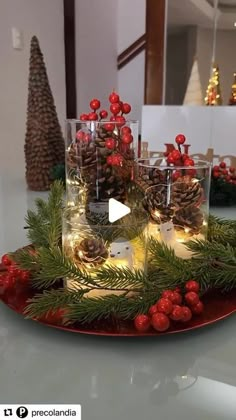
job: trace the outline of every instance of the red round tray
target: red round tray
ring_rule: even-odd
[[[159,333],[153,330],[146,333],[138,333],[133,326],[133,322],[126,321],[122,322],[113,321],[112,320],[94,323],[92,326],[76,325],[68,327],[61,324],[52,324],[47,322],[36,320],[35,321],[51,327],[66,331],[84,334],[104,336],[123,336],[127,337],[146,336],[155,336],[179,333],[196,329],[215,323],[233,314],[236,310],[236,290],[223,294],[218,291],[212,291],[203,296],[203,301],[205,305],[205,309],[203,314],[192,318],[190,322],[186,324],[178,323],[173,324],[169,330],[163,333]],[[23,315],[27,300],[34,296],[34,291],[27,288],[18,287],[11,291],[7,291],[0,296],[0,299],[10,308],[16,312]]]

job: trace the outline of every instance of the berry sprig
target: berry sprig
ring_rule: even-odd
[[[0,283],[1,289],[2,287],[4,291],[8,289],[9,290],[14,288],[16,284],[17,283],[23,285],[24,285],[28,284],[30,277],[30,273],[29,271],[20,269],[7,254],[4,254],[1,259],[2,264],[6,270],[0,277]]]
[[[173,322],[185,323],[190,321],[194,315],[200,315],[204,310],[204,306],[199,297],[199,283],[194,280],[188,280],[185,285],[185,290],[182,294],[180,288],[176,288],[175,290],[164,290],[159,300],[149,308],[148,314],[140,314],[135,318],[134,323],[136,330],[140,332],[148,332],[152,326],[157,332],[163,332],[169,329]]]
[[[212,173],[213,178],[216,179],[220,179],[228,183],[232,184],[236,184],[236,168],[231,166],[228,169],[226,164],[223,160],[219,165],[215,165],[213,168]]]
[[[182,151],[182,147],[186,141],[186,137],[182,134],[178,134],[175,139],[176,145],[177,143],[177,148],[176,148],[169,153],[167,157],[167,164],[171,166],[183,166],[194,167],[194,160],[190,158],[188,154],[184,152],[187,150],[184,146]]]
[[[107,110],[103,109],[98,112],[101,106],[101,103],[99,99],[95,98],[90,101],[90,107],[92,111],[85,113],[80,114],[80,120],[85,122],[88,121],[94,121],[108,119],[112,122],[116,122],[117,126],[121,127],[125,124],[126,120],[124,116],[131,112],[131,104],[127,103],[121,101],[119,95],[114,91],[109,95],[110,109],[111,114],[110,118]]]
[[[84,122],[95,121],[99,121],[100,123],[98,129],[102,129],[105,148],[107,152],[106,155],[106,161],[108,165],[117,166],[121,166],[123,161],[124,155],[125,154],[130,151],[131,144],[133,143],[133,135],[130,127],[126,125],[126,120],[125,116],[131,112],[131,108],[130,104],[121,101],[119,95],[114,91],[109,95],[110,109],[111,114],[109,117],[108,111],[104,109],[99,111],[101,104],[99,100],[95,98],[90,101],[90,107],[92,111],[86,114],[84,113],[80,115],[80,120]],[[92,132],[83,128],[76,133],[76,138],[77,142],[90,143],[93,139]]]

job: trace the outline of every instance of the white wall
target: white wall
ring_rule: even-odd
[[[27,96],[28,92],[28,76],[30,41],[33,34],[38,36],[46,64],[50,83],[53,93],[60,121],[64,126],[65,112],[65,80],[64,47],[63,0],[0,0],[0,74],[0,143],[1,147],[0,152],[0,172],[6,168],[12,172],[17,172],[24,177],[24,141],[26,121]],[[11,32],[12,25],[23,31],[24,39],[24,49],[19,51],[12,49]]]
[[[146,0],[117,0],[118,6],[117,19],[118,31],[117,29],[118,55],[145,33],[146,17]],[[145,62],[144,53],[142,53],[118,72],[118,88],[120,95],[132,105],[132,112],[130,115],[131,118],[139,120],[141,124],[141,117],[142,107],[144,100],[144,88],[145,66]]]
[[[220,73],[221,89],[224,104],[228,104],[228,102],[231,90],[231,85],[233,81],[233,74],[236,70],[236,57],[234,53],[236,40],[236,30],[229,31],[223,30],[218,30],[217,33],[216,56],[216,61],[219,66]],[[197,35],[197,52],[199,67],[200,77],[204,96],[207,88],[210,72],[210,67],[212,55],[212,30],[202,28],[198,28]]]
[[[106,106],[108,96],[113,89],[117,89],[117,1],[107,0],[76,0],[76,46],[77,102],[77,109],[78,117],[81,113],[89,111],[89,103],[91,99],[95,97],[99,98],[104,106]]]

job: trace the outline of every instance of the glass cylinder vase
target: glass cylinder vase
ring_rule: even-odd
[[[127,202],[129,191],[129,185],[133,178],[134,162],[137,157],[138,149],[138,121],[117,122],[105,121],[92,121],[68,120],[66,130],[66,176],[67,204],[70,206],[75,206],[86,211],[95,211],[100,213],[107,212],[109,198],[113,198],[123,203]]]
[[[191,258],[191,253],[185,245],[187,241],[193,239],[203,240],[207,238],[207,230],[209,210],[209,200],[211,164],[203,161],[196,161],[194,166],[167,166],[162,159],[151,158],[138,160],[136,175],[136,183],[144,195],[143,206],[150,216],[149,229],[149,234],[159,241],[164,242],[175,250],[176,255],[183,258]]]

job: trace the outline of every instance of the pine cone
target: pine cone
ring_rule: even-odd
[[[97,171],[96,178],[97,176],[97,181],[96,185],[91,183],[90,199],[95,200],[100,202],[102,201],[106,201],[111,198],[113,198],[119,201],[125,201],[125,185],[123,179],[115,171],[113,167],[105,163],[97,166]]]
[[[144,191],[145,191],[150,187],[154,185],[162,184],[165,182],[163,172],[156,168],[150,169],[152,168],[143,167],[139,167],[139,172],[136,181],[137,185]]]
[[[147,189],[145,198],[143,202],[144,208],[148,211],[152,218],[152,219],[158,223],[164,223],[170,220],[173,216],[174,212],[172,204],[167,205],[167,187],[164,185],[160,185],[160,188],[159,186],[151,188],[149,193]]]
[[[86,263],[90,264],[95,267],[104,263],[108,256],[108,251],[106,248],[102,239],[92,238],[85,238],[79,243],[81,244],[76,245],[74,249],[74,255],[76,260],[80,263]]]
[[[184,176],[182,177],[177,179],[177,181],[173,184],[172,189],[172,201],[174,205],[178,208],[180,208],[193,205],[193,204],[197,205],[200,201],[202,196],[202,188],[199,182],[194,181],[190,176]]]
[[[177,210],[173,219],[173,222],[177,230],[183,230],[181,229],[187,230],[187,233],[194,234],[198,234],[200,231],[203,224],[203,215],[199,208],[196,207],[192,205],[187,207]]]

